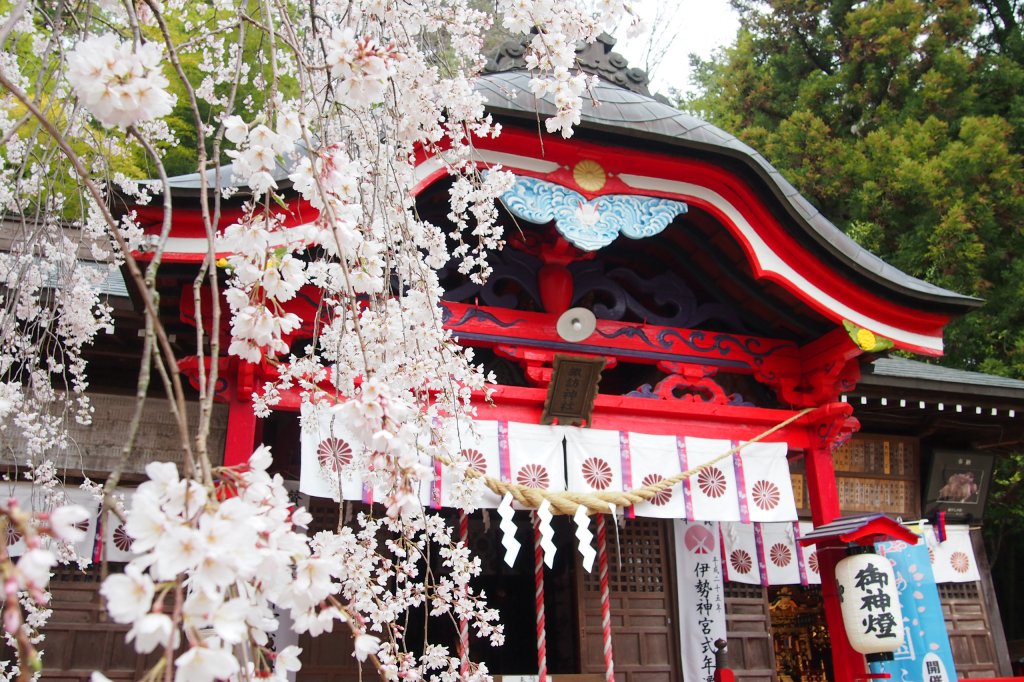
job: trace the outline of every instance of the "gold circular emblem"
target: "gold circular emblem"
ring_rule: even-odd
[[[573,176],[575,181],[580,188],[586,191],[593,192],[600,190],[605,185],[606,179],[606,175],[605,171],[600,164],[592,160],[587,159],[577,163],[573,170]]]

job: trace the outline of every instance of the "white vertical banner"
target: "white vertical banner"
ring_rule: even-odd
[[[500,475],[497,428],[497,421],[480,421],[455,424],[445,440],[448,446],[447,453],[442,445],[439,450],[458,466],[446,466],[436,459],[434,463],[434,478],[421,484],[421,500],[426,508],[457,507],[453,494],[463,472],[458,469],[472,469],[482,475],[498,479]],[[482,494],[476,502],[477,508],[497,508],[502,498],[487,487],[482,487]]]
[[[816,544],[802,546],[802,552],[804,564],[804,571],[809,585],[820,585],[821,581],[819,557],[817,553]],[[799,522],[800,536],[803,537],[814,529],[813,523],[806,521]]]
[[[689,488],[693,519],[700,521],[740,521],[737,481],[733,460],[735,456],[723,459],[687,479],[686,483]],[[732,446],[730,440],[684,437],[685,465],[688,470],[706,464],[729,451]]]
[[[753,524],[744,524],[737,522],[722,522],[720,525],[726,563],[724,572],[727,580],[734,582],[756,585],[761,585],[761,570],[759,566],[759,555],[756,544],[754,528]]]
[[[797,513],[793,493],[787,456],[788,447],[786,443],[772,443],[758,442],[744,445],[737,456],[741,459],[747,500],[749,507],[749,518],[751,522],[797,521]]]
[[[96,540],[99,502],[93,494],[76,487],[68,487],[50,492],[34,488],[32,483],[24,482],[8,483],[2,494],[15,499],[22,510],[36,514],[49,513],[54,507],[73,504],[83,507],[89,515],[87,519],[77,524],[78,529],[85,534],[83,539],[71,545],[78,557],[84,560],[86,564],[91,563]],[[8,524],[6,536],[2,540],[10,557],[20,557],[27,549],[21,533]],[[42,538],[43,546],[54,548],[58,540],[47,537]]]
[[[125,529],[125,524],[115,514],[107,512],[101,521],[100,525],[103,531],[104,557],[110,562],[129,562],[137,556],[132,550],[134,540]],[[125,511],[131,511],[132,499],[135,489],[118,487],[113,494],[122,500]]]
[[[675,476],[681,472],[680,461],[675,436],[648,435],[630,432],[629,437],[631,452],[631,474],[634,488],[641,488]],[[634,507],[637,516],[659,518],[685,518],[686,512],[681,482],[667,489],[661,491],[648,501],[637,503]]]
[[[677,557],[676,566],[680,643],[683,677],[688,682],[713,682],[715,669],[715,640],[726,638],[725,603],[719,541],[720,533],[717,522],[687,522],[676,519],[673,523],[673,535]]]
[[[557,491],[564,491],[566,487],[563,442],[563,428],[561,427],[512,422],[508,422],[508,482],[519,484],[525,487]]]
[[[32,487],[30,483],[10,483],[5,486],[3,493],[6,497],[15,499],[22,510],[32,510]],[[27,548],[21,532],[8,523],[6,527],[6,534],[3,539],[8,555],[13,558],[21,556]]]
[[[302,403],[302,411],[300,485],[300,491],[313,497],[341,500],[363,500],[362,482],[358,474],[358,463],[352,464],[362,457],[362,448],[342,426],[340,420],[334,418],[340,407],[315,407],[307,403]]]
[[[276,632],[272,637],[272,643],[271,647],[275,654],[278,654],[286,648],[290,646],[298,646],[299,642],[299,635],[294,629],[294,622],[292,618],[290,609],[278,607],[274,609],[274,614],[278,622],[278,627]],[[297,672],[293,671],[288,671],[286,675],[288,682],[296,682]]]
[[[85,532],[85,538],[73,544],[76,554],[88,564],[92,562],[97,539],[98,524],[98,516],[100,504],[99,500],[91,493],[76,487],[68,487],[65,492],[67,501],[59,502],[56,506],[63,504],[75,504],[84,508],[88,514],[88,521],[77,524],[79,529]]]
[[[969,527],[965,525],[949,525],[946,529],[946,541],[938,542],[933,529],[929,526],[925,532],[925,538],[928,548],[936,584],[947,583],[972,582],[981,580],[969,532]]]
[[[566,450],[568,469],[569,490],[582,492],[605,491],[622,491],[622,467],[618,432],[605,430],[574,428],[565,428],[564,433],[566,440]]]
[[[796,546],[795,532],[792,523],[764,523],[757,526],[762,534],[763,560],[769,585],[801,584],[799,556]]]

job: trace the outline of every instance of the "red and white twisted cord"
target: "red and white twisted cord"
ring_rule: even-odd
[[[604,514],[597,514],[597,530],[598,552],[599,573],[604,659],[606,676],[606,682],[615,682],[611,626],[610,591],[608,572],[608,560],[606,527]]]
[[[544,566],[540,521],[535,512],[533,515],[534,531],[535,594],[535,602],[537,637],[538,675],[538,682],[547,682],[546,635],[544,596],[544,576],[543,572]]]
[[[459,621],[459,652],[461,661],[460,672],[464,680],[469,670],[469,620],[463,617]],[[465,511],[460,510],[459,515],[459,536],[460,540],[464,545],[468,546],[468,516]]]

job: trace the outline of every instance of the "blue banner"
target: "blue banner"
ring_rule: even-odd
[[[894,653],[894,661],[870,664],[871,673],[889,673],[895,682],[957,682],[957,677],[946,627],[927,548],[923,537],[915,546],[901,541],[885,542],[876,544],[877,551],[891,561],[894,568],[906,632],[904,646]]]

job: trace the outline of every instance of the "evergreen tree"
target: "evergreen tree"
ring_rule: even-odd
[[[1024,313],[1018,304],[1024,285],[1024,263],[1015,255],[1024,252],[1024,181],[1021,174],[1024,146],[1024,44],[1019,23],[1022,8],[1015,2],[967,0],[839,0],[733,0],[742,17],[736,43],[706,61],[694,60],[700,93],[680,105],[737,136],[764,154],[797,188],[854,239],[903,270],[941,286],[988,299],[984,308],[953,324],[948,331],[945,364],[1024,378]]]

